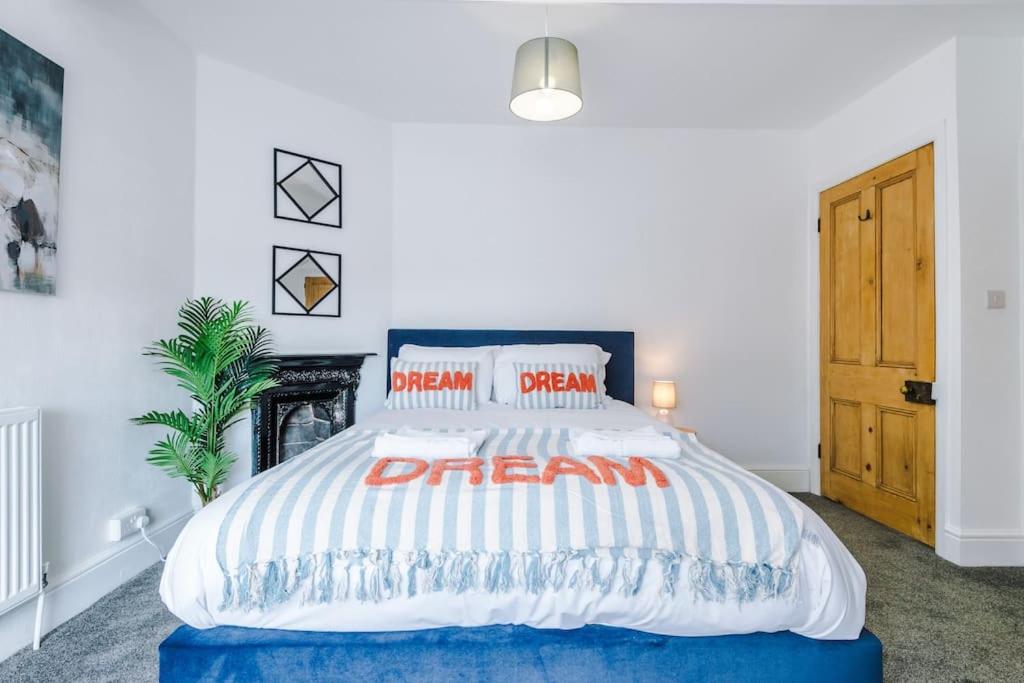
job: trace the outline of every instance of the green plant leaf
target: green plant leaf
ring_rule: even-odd
[[[183,389],[194,403],[192,415],[180,410],[165,412],[155,410],[133,419],[134,424],[164,426],[172,431],[154,445],[146,460],[174,477],[184,478],[192,483],[204,503],[209,502],[227,478],[236,457],[225,450],[225,434],[227,429],[241,420],[256,398],[265,391],[279,385],[274,376],[277,367],[272,359],[273,347],[269,331],[253,323],[249,305],[243,301],[225,302],[208,297],[187,300],[178,311],[178,336],[154,342],[144,350],[144,354],[155,358],[159,367]]]

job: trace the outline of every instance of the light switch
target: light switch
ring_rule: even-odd
[[[987,309],[1004,309],[1006,306],[1006,294],[1004,290],[987,290]]]

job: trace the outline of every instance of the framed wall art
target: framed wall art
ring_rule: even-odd
[[[274,214],[276,218],[330,227],[341,228],[341,186],[342,168],[339,164],[275,148],[274,153]]]
[[[0,29],[0,64],[3,72],[0,82],[0,239],[3,247],[0,256],[0,290],[51,295],[56,293],[56,254],[58,242],[58,193],[62,122],[63,68]]]
[[[289,315],[323,317],[341,317],[341,254],[281,246],[274,246],[272,260],[272,313],[276,315]]]

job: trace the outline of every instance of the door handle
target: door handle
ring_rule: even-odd
[[[936,402],[932,396],[932,383],[923,381],[906,380],[899,390],[903,395],[906,402],[930,405],[935,405]]]
[[[865,216],[858,215],[858,220],[862,222],[867,222],[865,221],[871,220],[872,216],[870,208],[865,210]]]

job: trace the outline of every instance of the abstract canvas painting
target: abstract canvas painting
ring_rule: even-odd
[[[63,85],[64,69],[0,29],[0,210],[0,244],[4,245],[0,259],[0,290],[52,295],[56,293],[56,264],[58,213],[58,189],[61,141]]]

